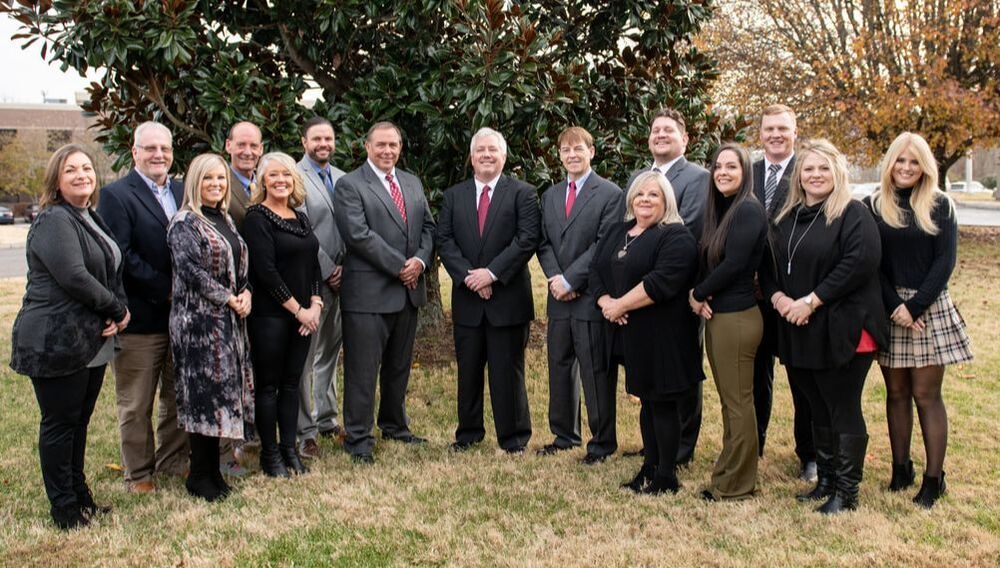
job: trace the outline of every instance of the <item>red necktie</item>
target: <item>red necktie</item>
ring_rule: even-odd
[[[388,182],[392,201],[393,201],[400,213],[405,225],[407,222],[407,217],[404,200],[403,199],[400,188],[391,174],[387,174],[385,178]]]
[[[489,196],[490,186],[484,186],[481,193],[478,206],[478,223],[480,235],[482,235],[484,230],[485,224],[490,203],[490,198]]]
[[[567,218],[569,217],[576,198],[576,185],[574,181],[570,181],[568,187],[568,194],[566,200],[566,206],[565,213]]]

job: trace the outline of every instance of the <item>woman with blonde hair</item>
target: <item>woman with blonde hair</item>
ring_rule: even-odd
[[[191,495],[211,501],[225,498],[231,490],[219,470],[219,438],[244,439],[252,433],[254,389],[245,319],[251,311],[251,295],[248,285],[248,251],[228,213],[229,191],[229,169],[223,158],[214,154],[201,154],[194,159],[187,170],[183,205],[169,225],[167,235],[172,261],[172,298],[169,327],[176,377],[178,425],[190,434],[190,469],[185,486]]]
[[[922,486],[912,501],[929,509],[945,491],[943,464],[947,443],[947,412],[941,396],[945,365],[972,360],[971,344],[963,321],[951,299],[946,287],[957,257],[957,224],[953,205],[945,193],[938,189],[938,167],[927,142],[917,134],[904,132],[893,141],[881,163],[881,186],[866,202],[875,218],[879,230],[883,252],[881,267],[882,296],[891,320],[889,348],[878,351],[878,360],[887,388],[886,408],[893,465],[889,491],[900,491],[912,485],[915,477],[910,451],[913,421],[912,408],[915,401],[927,456]]]
[[[257,294],[256,305],[248,323],[256,388],[256,425],[261,445],[260,463],[264,474],[274,477],[289,477],[289,469],[297,474],[307,473],[296,448],[299,383],[310,346],[310,335],[316,331],[323,304],[320,295],[321,273],[317,255],[319,244],[305,213],[294,209],[304,202],[305,190],[293,159],[285,153],[273,152],[264,155],[259,162],[256,177],[258,181],[243,226],[243,234],[250,252],[250,281]]]
[[[790,378],[806,394],[812,413],[817,456],[818,483],[811,491],[798,496],[799,501],[826,500],[817,510],[825,515],[856,508],[868,439],[861,403],[864,381],[878,347],[887,345],[887,326],[877,274],[880,257],[880,247],[876,225],[861,203],[852,199],[848,184],[846,158],[831,144],[823,139],[804,143],[798,153],[787,202],[775,220],[771,238],[770,257],[766,256],[759,273],[762,289],[780,316],[777,352]]]

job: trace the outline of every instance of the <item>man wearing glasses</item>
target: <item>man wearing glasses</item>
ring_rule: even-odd
[[[135,493],[149,493],[155,490],[153,475],[163,473],[184,475],[188,462],[187,434],[177,426],[175,386],[168,331],[171,284],[171,267],[166,232],[170,219],[182,204],[183,184],[169,177],[173,156],[171,132],[159,122],[144,122],[135,131],[132,152],[134,167],[126,176],[101,190],[98,212],[112,231],[123,253],[123,281],[133,319],[127,332],[119,336],[121,349],[112,360],[126,489]],[[152,413],[158,385],[159,389],[159,409],[154,441]]]

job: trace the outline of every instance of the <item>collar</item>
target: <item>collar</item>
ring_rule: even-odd
[[[779,172],[783,172],[787,167],[789,163],[794,157],[794,152],[785,159],[782,162],[775,164],[779,166]],[[764,159],[765,165],[765,173],[770,166],[776,163],[771,161],[765,155]]]
[[[318,164],[307,155],[304,156],[304,157],[308,164],[318,173],[324,171],[332,176],[332,168],[330,163],[328,162],[325,166],[321,166]]]
[[[474,179],[476,190],[477,195],[479,195],[483,189],[484,186],[489,186],[491,189],[491,191],[496,189],[497,184],[501,176],[499,175],[488,182],[484,183],[475,178]]]
[[[391,172],[384,172],[379,168],[369,159],[367,159],[367,163],[382,183],[386,183],[385,177],[390,174],[398,182],[398,178],[395,171],[395,167]]]
[[[670,169],[676,163],[684,156],[682,154],[670,161],[663,164],[657,164],[655,160],[650,168],[651,169],[654,167],[658,168],[662,174],[666,175]]]
[[[244,189],[249,188],[249,187],[253,181],[253,175],[249,178],[245,177],[231,166],[230,165],[230,170],[239,181],[243,185]]]
[[[592,172],[592,169],[588,169],[581,177],[575,180],[577,191],[578,193],[585,184]],[[567,176],[567,188],[571,180]]]
[[[154,181],[150,178],[145,175],[137,169],[135,169],[136,172],[147,185],[150,189],[151,188],[154,192],[159,193],[166,189],[170,187],[171,183],[170,177],[168,176],[164,185],[160,186]]]

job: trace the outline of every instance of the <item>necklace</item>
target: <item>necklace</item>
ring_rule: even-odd
[[[638,234],[640,235],[630,236],[627,232],[625,235],[625,243],[623,249],[619,251],[617,255],[619,259],[624,258],[627,254],[627,249],[642,233]]]
[[[799,214],[804,206],[800,206],[796,211],[795,218],[793,224],[792,231],[790,232],[788,244],[789,256],[787,266],[787,275],[791,274],[792,261],[799,246],[804,238],[820,215],[817,213],[813,219],[806,228],[803,233],[795,243],[794,247],[792,247],[792,241],[796,227],[798,222]]]

